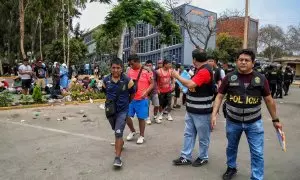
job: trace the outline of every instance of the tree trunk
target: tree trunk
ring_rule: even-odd
[[[119,49],[118,52],[117,57],[121,59],[123,59],[123,53],[124,39],[126,32],[127,25],[125,25],[122,32],[120,39]],[[124,60],[123,61],[124,63]]]
[[[43,60],[42,45],[42,28],[41,30],[42,23],[42,19],[40,19],[39,24],[39,34],[40,48],[40,56],[41,60]]]
[[[55,17],[54,26],[55,36],[55,40],[59,39],[58,38],[58,24],[59,24],[57,19],[58,15],[58,13],[56,13]]]
[[[70,34],[69,36],[71,24],[70,20],[71,22],[70,13],[70,4],[69,0],[68,1],[68,26],[67,41],[67,67],[69,67],[70,57]]]
[[[62,11],[63,15],[62,22],[63,36],[63,51],[64,59],[63,60],[65,61],[63,61],[66,65],[66,55],[65,40],[65,13],[64,0],[62,0]]]
[[[20,29],[20,48],[23,59],[27,58],[26,57],[26,54],[24,48],[24,29],[25,31],[24,22],[24,18],[25,14],[24,7],[24,0],[19,0],[19,13]]]
[[[2,77],[3,73],[3,69],[2,62],[2,58],[0,56],[0,74]]]

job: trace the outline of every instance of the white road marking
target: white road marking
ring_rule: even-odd
[[[45,130],[58,133],[70,135],[80,137],[94,140],[99,141],[103,141],[110,142],[109,140],[99,137],[88,135],[77,133],[75,133],[67,131],[51,128],[44,127],[35,125],[32,125],[24,123],[14,122],[10,121],[6,121],[0,120],[0,122],[12,124],[18,125],[26,127],[29,127],[37,129]]]

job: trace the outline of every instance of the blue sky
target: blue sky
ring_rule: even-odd
[[[300,24],[300,0],[249,0],[250,4],[249,9],[249,14],[253,19],[258,19],[260,26],[268,24],[272,24],[281,26],[285,29],[290,25],[296,25]],[[106,5],[98,3],[89,3],[84,11],[83,9],[81,18],[76,21],[80,22],[82,29],[91,29],[95,27],[100,24],[104,23],[104,19],[108,11],[111,9],[112,5]],[[192,0],[191,4],[211,11],[217,12],[218,14],[228,9],[233,9],[244,10],[245,6],[244,4],[245,0]],[[157,0],[161,2],[166,2],[163,0]],[[187,1],[181,0],[182,3]]]

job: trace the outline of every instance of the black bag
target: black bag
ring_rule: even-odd
[[[121,90],[123,86],[123,83],[120,83],[120,80],[118,83],[118,87],[115,99],[111,100],[109,100],[107,99],[105,103],[105,112],[106,116],[108,119],[112,117],[117,113],[117,109],[116,102],[118,100]]]

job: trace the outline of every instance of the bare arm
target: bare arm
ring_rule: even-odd
[[[221,105],[222,101],[224,97],[224,94],[218,93],[218,94],[215,99],[213,107],[213,110],[211,118],[211,129],[213,129],[214,128],[216,124],[217,114],[219,111],[219,109]]]
[[[264,100],[266,105],[271,117],[273,118],[271,119],[275,119],[277,118],[276,109],[276,105],[271,95],[264,97]]]
[[[146,95],[148,95],[152,90],[154,86],[154,81],[152,78],[150,81],[150,85],[146,91],[145,92]]]
[[[277,116],[276,109],[276,105],[271,95],[264,97],[265,103],[272,118],[272,120],[278,119],[276,120],[280,121],[279,120]],[[282,124],[279,122],[273,122],[273,125],[275,129],[281,129],[282,131]]]

